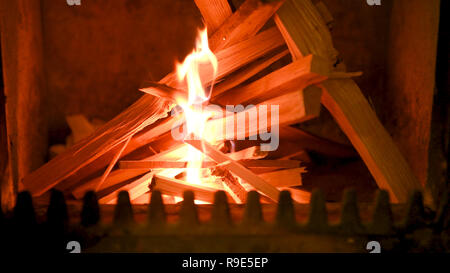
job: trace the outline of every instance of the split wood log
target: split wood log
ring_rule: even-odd
[[[150,190],[159,190],[163,194],[171,195],[179,197],[183,197],[183,193],[188,190],[194,192],[195,198],[197,200],[212,203],[214,202],[214,195],[217,190],[216,188],[208,187],[202,185],[198,185],[185,182],[177,179],[164,177],[159,175],[154,175],[154,176],[150,185]],[[228,195],[230,201],[234,200]]]
[[[286,49],[283,49],[280,53],[276,53],[276,54],[272,56],[269,54],[261,59],[254,62],[243,69],[240,70],[229,76],[223,81],[215,85],[213,89],[213,96],[216,97],[228,90],[229,90],[237,86],[271,65],[286,56],[290,52]]]
[[[225,189],[235,201],[237,203],[246,203],[247,193],[247,192],[244,187],[240,184],[238,178],[234,176],[231,172],[222,167],[216,167],[211,173],[211,175],[216,176],[221,180]]]
[[[209,33],[214,33],[224,22],[228,18],[232,15],[232,11],[229,5],[227,0],[194,0],[202,16]]]
[[[120,184],[145,173],[148,172],[148,169],[116,169],[111,172],[97,191],[100,191],[113,186]],[[181,154],[186,154],[187,150],[187,145],[180,144],[174,147],[166,149],[165,151],[149,157],[146,159],[151,160],[166,160],[167,158],[172,159],[179,159]],[[96,189],[96,186],[101,178],[100,176],[80,185],[79,183],[74,189],[71,189],[72,194],[75,198],[80,199],[84,196],[85,192]],[[131,189],[126,185],[118,190],[125,189]],[[176,154],[178,156],[175,157],[170,153]],[[146,189],[141,193],[144,193],[148,190]],[[135,186],[141,188],[139,185]]]
[[[183,169],[188,168],[189,161],[151,161],[145,160],[131,161],[123,160],[125,161],[120,161],[119,166],[120,169],[157,169],[176,168]],[[198,168],[209,168],[216,167],[217,163],[210,161],[203,161],[201,166]]]
[[[288,169],[301,167],[300,166],[301,162],[296,160],[242,160],[244,161],[239,161],[239,163],[247,168],[257,169],[258,168],[272,168],[281,169],[288,168]],[[222,166],[226,165],[228,163],[224,163]]]
[[[187,90],[183,90],[171,87],[167,85],[154,82],[147,81],[143,84],[147,87],[139,89],[146,93],[154,96],[172,101],[172,103],[176,104],[177,99],[182,99],[187,101],[188,96],[188,92]]]
[[[320,1],[316,3],[315,6],[317,10],[320,14],[325,23],[328,27],[330,30],[331,28],[331,26],[334,21],[334,19],[332,15],[325,4],[321,1]]]
[[[388,190],[393,201],[402,203],[406,202],[409,195],[413,190],[419,190],[422,188],[416,177],[413,174],[408,164],[393,141],[389,134],[378,119],[372,108],[356,84],[351,80],[331,80],[323,83],[324,93],[322,97],[322,103],[328,109],[361,156],[378,185],[382,189]]]
[[[274,187],[262,179],[240,164],[233,160],[225,154],[221,152],[216,149],[210,144],[204,141],[192,139],[185,140],[185,142],[189,144],[209,157],[217,162],[221,164],[226,163],[223,167],[242,179],[252,186],[257,190],[268,197],[275,202],[278,202],[279,191]]]
[[[380,188],[388,190],[394,202],[406,202],[409,192],[422,188],[420,184],[391,138],[378,119],[376,115],[354,81],[347,79],[341,80],[329,80],[323,83],[322,103],[328,109],[361,156]],[[332,39],[327,27],[312,3],[308,0],[288,0],[276,14],[275,20],[286,41],[294,59],[298,59],[310,54],[316,54],[328,59],[331,63],[335,63],[337,54],[333,46]]]
[[[141,160],[124,160],[119,163],[119,167],[122,169],[170,169],[168,168],[184,169],[188,168],[189,161],[163,161]],[[264,160],[246,159],[241,160],[235,160],[244,166],[248,168],[294,168],[299,167],[301,161],[291,160]],[[229,163],[218,164],[213,161],[203,161],[201,166],[198,168],[211,168],[215,167],[219,165],[222,166]],[[224,154],[231,158],[233,158],[228,154]]]
[[[125,140],[123,146],[120,150],[110,163],[99,181],[95,188],[97,192],[100,189],[105,180],[108,176],[115,165],[121,156],[123,152],[128,145],[132,137],[131,135],[126,141]]]
[[[235,43],[253,36],[258,32],[282,4],[284,0],[273,0],[269,1],[255,0],[246,0],[239,8],[236,12],[233,13],[209,39],[209,46],[214,51],[222,49]]]
[[[238,87],[228,91],[221,96],[214,100],[223,105],[231,105],[260,102],[272,98],[277,95],[281,95],[287,92],[293,91],[296,89],[301,90],[308,86],[326,80],[330,71],[330,67],[327,61],[326,61],[320,57],[310,55],[285,66],[243,87]],[[317,100],[317,104],[320,108],[320,100]]]
[[[312,53],[322,57],[329,61],[330,65],[335,64],[337,60],[338,53],[333,45],[332,38],[326,23],[310,0],[287,0],[274,16],[274,19],[287,44],[293,59],[296,60]]]
[[[130,197],[130,201],[136,198],[141,195],[141,191],[145,188],[147,192],[148,191],[148,187],[154,174],[155,173],[149,172],[126,186],[121,188],[121,190],[127,190]],[[99,203],[106,204],[113,204],[116,202],[117,198],[118,191],[115,191],[99,199]]]
[[[126,170],[118,169],[112,171],[101,185],[98,191],[108,188],[126,181],[144,174],[144,173],[148,172],[148,169],[128,169]],[[98,184],[102,178],[101,176],[82,184],[77,187],[71,192],[73,196],[77,199],[82,199],[85,193],[90,190],[95,190]]]
[[[261,151],[261,147],[259,146],[254,146],[235,152],[226,154],[232,159],[238,161],[240,160],[255,159],[253,160],[265,158],[268,154],[268,152],[266,151]]]

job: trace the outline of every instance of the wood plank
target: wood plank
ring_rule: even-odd
[[[119,167],[122,169],[154,169],[177,168],[188,168],[189,161],[160,161],[138,160],[124,160],[119,163]],[[217,163],[210,161],[203,161],[201,166],[199,167],[202,168],[209,168],[213,167],[217,165]]]
[[[229,76],[223,81],[215,85],[213,89],[213,93],[214,97],[216,97],[224,92],[233,88],[237,86],[271,65],[282,58],[289,54],[289,51],[286,49],[272,56],[268,54],[264,57],[254,62],[247,67]]]
[[[98,190],[100,191],[104,189],[121,183],[148,172],[148,169],[130,169],[124,170],[122,169],[112,170],[111,172],[102,184]],[[85,193],[90,190],[95,190],[97,185],[101,179],[101,177],[97,177],[97,178],[82,184],[74,189],[71,193],[77,199],[82,199]]]
[[[394,202],[406,202],[411,191],[421,189],[421,185],[413,174],[409,166],[390,136],[379,120],[367,101],[356,84],[351,80],[330,80],[322,84],[326,91],[323,93],[322,100],[323,105],[328,109],[360,155],[380,188],[389,191],[391,198]]]
[[[216,176],[222,181],[224,188],[230,195],[234,200],[236,203],[240,203],[242,204],[246,203],[247,196],[247,192],[243,186],[239,183],[239,179],[230,172],[222,167],[219,167],[214,169],[211,173],[211,175]]]
[[[209,41],[209,46],[213,51],[222,49],[255,35],[264,25],[282,4],[285,1],[277,0],[266,1],[258,0],[246,0],[239,8],[236,12],[234,12],[210,38]]]
[[[151,190],[159,190],[163,194],[171,195],[179,197],[183,197],[183,193],[188,190],[193,191],[196,199],[202,201],[212,203],[214,202],[214,195],[217,190],[216,188],[208,187],[201,185],[193,184],[177,179],[165,177],[159,175],[155,175],[152,180],[150,187]],[[233,200],[230,196],[228,200]]]
[[[287,0],[277,12],[274,18],[275,21],[286,42],[294,60],[304,57],[310,54],[314,54],[322,57],[329,61],[330,65],[336,63],[338,54],[333,45],[331,35],[325,22],[316,8],[311,2],[310,0]]]
[[[171,168],[184,169],[188,168],[189,161],[166,161],[144,160],[124,160],[119,163],[119,167],[122,169],[164,169]],[[248,168],[294,168],[299,167],[301,161],[291,160],[264,160],[246,159],[241,160],[235,160],[244,166]],[[198,168],[209,168],[216,167],[217,163],[213,161],[203,161],[201,166]],[[231,158],[232,158],[229,154],[225,154]]]
[[[277,95],[281,95],[296,89],[301,90],[312,84],[318,83],[327,79],[330,69],[330,67],[326,61],[320,57],[310,55],[300,59],[281,68],[243,87],[238,87],[228,91],[214,100],[223,105],[233,105],[260,102],[272,98]],[[320,100],[317,100],[317,104],[320,108]]]
[[[389,192],[394,202],[406,202],[410,191],[422,188],[420,184],[396,146],[354,81],[349,79],[328,80],[323,83],[322,104],[328,109],[361,156],[380,188],[385,189]],[[275,20],[287,43],[293,57],[298,59],[310,54],[316,54],[328,59],[331,63],[335,62],[337,54],[332,42],[328,29],[320,15],[309,0],[288,0],[277,13]]]
[[[209,33],[213,33],[223,24],[226,19],[232,15],[232,11],[230,6],[227,0],[194,0],[202,16]]]
[[[226,154],[235,161],[250,159],[260,159],[264,158],[268,155],[268,151],[261,151],[261,147],[259,146],[254,146],[235,152]]]
[[[144,189],[148,190],[149,185],[154,174],[151,171],[143,176],[131,183],[120,189],[121,190],[123,190],[128,191],[131,201],[141,195],[140,192]],[[117,195],[119,191],[115,191],[99,199],[99,203],[104,204],[113,204],[115,203],[117,199]],[[138,196],[137,197],[136,192],[138,192]]]
[[[185,140],[185,142],[189,144],[205,154],[218,163],[228,163],[222,167],[230,171],[235,175],[239,177],[275,202],[278,202],[278,198],[279,192],[276,188],[269,184],[265,181],[240,164],[233,160],[225,154],[217,150],[213,146],[206,142],[192,139],[193,140]]]
[[[100,189],[105,180],[108,176],[113,168],[114,167],[121,156],[123,152],[128,145],[132,137],[131,135],[126,141],[125,139],[123,146],[117,154],[110,163],[105,171],[101,177],[101,178],[95,188],[97,192]]]

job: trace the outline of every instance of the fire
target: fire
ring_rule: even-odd
[[[177,64],[177,77],[180,82],[186,81],[188,89],[188,99],[182,98],[176,98],[178,105],[183,109],[186,125],[187,136],[194,134],[204,140],[214,144],[215,134],[211,131],[207,131],[205,127],[207,120],[214,114],[210,111],[205,110],[202,106],[209,100],[214,82],[210,84],[210,90],[206,93],[200,74],[200,66],[207,64],[212,65],[213,79],[216,77],[218,65],[217,59],[208,46],[208,41],[207,28],[200,30],[197,38],[196,45],[193,52],[188,55],[181,64]],[[187,155],[182,159],[188,162],[186,181],[195,184],[200,184],[202,180],[202,173],[201,165],[205,155],[189,145]]]

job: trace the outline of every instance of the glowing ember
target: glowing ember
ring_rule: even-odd
[[[216,57],[209,48],[208,43],[208,37],[206,28],[200,31],[196,42],[196,46],[192,53],[188,55],[182,63],[177,65],[177,75],[179,81],[186,81],[188,89],[188,100],[181,98],[176,98],[178,105],[182,107],[186,122],[187,136],[193,133],[202,139],[214,144],[215,137],[213,132],[205,130],[206,121],[211,117],[213,113],[203,108],[202,105],[209,100],[212,90],[213,82],[207,95],[201,80],[199,70],[201,65],[210,64],[213,69],[213,80],[216,76],[218,63]],[[186,181],[195,184],[200,184],[202,175],[201,165],[205,155],[189,145],[186,157],[182,159],[188,161]]]

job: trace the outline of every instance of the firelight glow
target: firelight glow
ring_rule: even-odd
[[[209,92],[206,94],[200,75],[200,65],[210,64],[213,69],[213,79],[215,79],[217,73],[218,63],[216,57],[210,49],[208,43],[207,28],[200,30],[196,41],[196,45],[194,49],[184,60],[181,64],[177,64],[177,77],[180,82],[186,81],[188,89],[188,99],[182,98],[176,98],[178,105],[182,108],[186,123],[187,136],[194,134],[204,140],[214,144],[215,136],[213,132],[205,130],[205,126],[208,119],[212,116],[212,112],[206,110],[202,105],[209,100],[214,82],[211,83]],[[188,162],[186,181],[190,183],[197,184],[201,184],[202,172],[201,165],[204,159],[204,154],[189,145],[187,155],[182,159]]]

